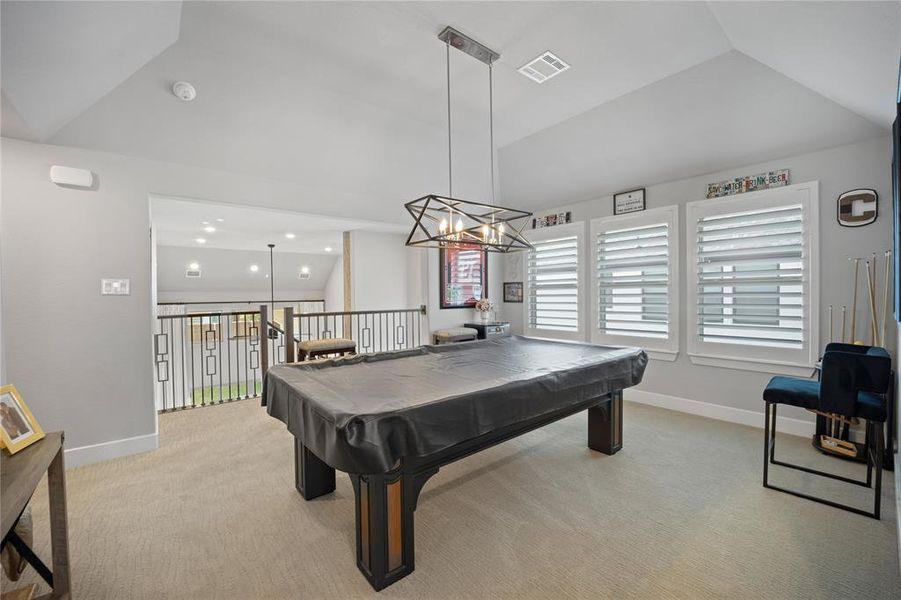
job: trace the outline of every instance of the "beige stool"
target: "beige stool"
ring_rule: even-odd
[[[342,356],[348,354],[352,355],[356,354],[356,345],[354,341],[350,339],[340,338],[328,338],[326,339],[309,340],[298,343],[298,361],[311,360],[315,358],[335,354]]]
[[[478,330],[466,327],[459,327],[439,330],[434,333],[434,344],[453,343],[476,340],[478,335]]]

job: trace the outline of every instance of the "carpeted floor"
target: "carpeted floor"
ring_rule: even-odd
[[[761,488],[762,430],[626,403],[624,449],[612,458],[587,450],[584,412],[446,467],[425,488],[416,515],[416,572],[377,595],[384,598],[901,598],[890,472],[886,474],[883,521],[876,521]],[[359,598],[376,596],[353,561],[353,496],[348,478],[340,473],[336,493],[307,503],[294,490],[292,438],[281,423],[267,416],[255,400],[161,416],[159,451],[70,470],[68,476],[73,583],[76,599],[182,598],[203,599]],[[783,437],[779,450],[836,469],[850,466],[844,462],[818,456],[802,438]],[[49,557],[45,487],[40,488],[33,502],[39,554]],[[833,488],[800,473],[777,470],[775,480],[820,489]],[[862,487],[843,496],[867,504]]]

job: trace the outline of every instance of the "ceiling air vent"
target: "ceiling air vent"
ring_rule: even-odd
[[[201,278],[202,273],[201,270],[195,269],[187,269],[185,272],[185,277],[188,278]]]
[[[298,275],[299,279],[304,280],[310,279],[311,275],[309,272],[299,272]]]
[[[567,64],[558,57],[549,51],[546,51],[525,65],[517,70],[537,83],[542,83],[562,72],[569,69],[570,65]]]

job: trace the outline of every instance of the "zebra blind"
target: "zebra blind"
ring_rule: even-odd
[[[659,338],[668,338],[670,329],[669,266],[669,226],[666,222],[649,225],[600,232],[596,237],[598,301],[598,329],[604,334]]]
[[[809,266],[804,253],[805,214],[800,203],[771,208],[701,217],[697,221],[697,324],[701,340],[708,342],[789,348],[802,348],[805,340],[805,283]]]
[[[528,327],[535,329],[575,332],[579,330],[578,263],[578,236],[572,236],[545,241],[535,242],[528,255],[527,275],[528,283]]]

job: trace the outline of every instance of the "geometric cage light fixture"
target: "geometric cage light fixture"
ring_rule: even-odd
[[[521,235],[533,214],[525,211],[434,195],[428,195],[405,204],[406,209],[416,221],[405,245],[411,246],[441,248],[460,246],[478,246],[485,251],[504,253],[527,249],[533,246]]]
[[[448,26],[437,36],[446,46],[448,153],[448,195],[430,194],[406,203],[405,207],[414,220],[414,224],[406,242],[406,246],[442,248],[464,247],[480,249],[491,252],[505,253],[533,248],[522,234],[531,217],[531,212],[496,206],[494,201],[495,191],[495,155],[493,129],[493,62],[501,56],[486,46]],[[491,203],[486,203],[453,198],[450,55],[451,47],[471,56],[488,65],[490,169],[491,173]]]

